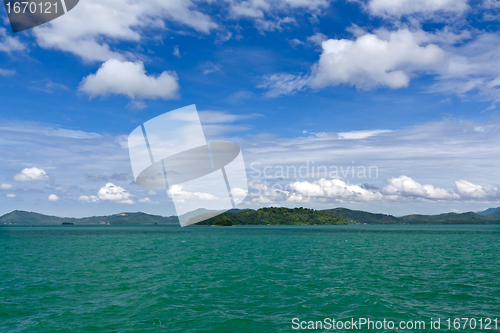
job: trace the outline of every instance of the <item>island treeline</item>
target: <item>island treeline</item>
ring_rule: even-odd
[[[279,207],[272,207],[268,208],[263,208],[256,210],[229,211],[222,214],[230,219],[234,225],[339,225],[348,224],[348,222],[343,218],[328,212],[304,208],[296,208],[292,209]],[[218,217],[213,217],[195,224],[199,225],[213,225],[217,218]]]

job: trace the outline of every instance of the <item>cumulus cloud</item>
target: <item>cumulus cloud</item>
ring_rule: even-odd
[[[14,194],[7,194],[6,197],[9,198],[16,198],[16,195]]]
[[[53,194],[51,194],[50,196],[49,194],[48,200],[52,202],[55,202],[59,200],[59,197],[57,195]]]
[[[395,89],[407,87],[414,72],[427,71],[433,72],[444,64],[445,52],[438,46],[430,43],[427,35],[422,31],[412,32],[405,28],[392,32],[380,30],[373,34],[369,33],[359,36],[355,40],[339,39],[330,39],[322,42],[322,53],[318,62],[312,67],[310,76],[286,74],[274,74],[270,76],[264,77],[264,82],[258,87],[270,89],[268,95],[272,97],[291,93],[302,90],[307,87],[318,88],[343,84],[348,84],[360,89],[371,89],[382,86]]]
[[[144,65],[141,61],[133,62],[112,59],[107,61],[99,68],[97,72],[84,78],[80,84],[79,90],[86,93],[91,97],[108,95],[110,94],[125,95],[131,98],[158,99],[156,98],[168,99],[177,98],[179,86],[177,77],[175,73],[165,71],[156,77],[147,75]]]
[[[134,195],[133,195],[123,188],[115,185],[111,183],[107,183],[106,185],[101,188],[98,192],[98,198],[101,200],[105,200],[110,201],[127,204],[134,204]]]
[[[30,168],[26,168],[21,171],[21,173],[17,174],[14,176],[14,180],[20,182],[32,182],[45,181],[49,181],[50,179],[46,172],[42,169],[34,167]]]
[[[421,34],[410,32],[407,28],[393,32],[385,32],[381,31],[378,35],[368,34],[358,37],[355,41],[330,39],[322,43],[323,52],[317,65],[313,70],[315,73],[311,81],[312,87],[320,87],[344,83],[352,85],[362,89],[369,89],[379,86],[387,86],[391,88],[400,88],[408,86],[411,74],[415,71],[433,69],[442,64],[444,59],[444,51],[434,44],[425,45],[425,39]]]
[[[72,53],[87,61],[106,61],[110,59],[125,60],[133,56],[129,54],[113,50],[111,46],[117,41],[140,42],[146,29],[166,29],[164,21],[170,21],[195,30],[200,33],[205,34],[217,28],[217,24],[207,15],[196,9],[195,2],[188,0],[173,0],[169,1],[155,0],[145,2],[140,0],[119,0],[111,1],[88,0],[80,2],[76,8],[71,11],[71,15],[65,15],[43,26],[34,28],[33,32],[39,45],[44,48],[55,49]]]
[[[271,181],[283,185],[274,189],[275,196],[267,195],[259,199],[251,193],[249,202],[261,200],[262,204],[282,203],[294,206],[301,200],[306,200],[307,196],[286,186],[297,181],[315,184],[319,177],[328,180],[339,178],[348,186],[357,186],[384,196],[381,200],[362,201],[360,195],[337,199],[325,197],[311,197],[311,207],[332,208],[332,203],[341,202],[352,208],[396,214],[443,212],[456,208],[474,210],[498,206],[498,200],[492,180],[500,177],[498,166],[500,159],[500,126],[499,122],[475,123],[465,121],[446,120],[390,131],[376,130],[363,132],[323,133],[298,133],[297,137],[280,138],[275,135],[256,135],[243,139],[235,139],[245,153],[246,166],[250,168],[253,162],[262,162],[252,167],[262,170],[267,166],[273,168],[266,173],[274,177]],[[5,149],[3,159],[14,162],[0,165],[3,175],[12,174],[12,167],[22,170],[24,161],[37,161],[38,165],[51,165],[50,177],[57,179],[58,186],[64,186],[67,190],[65,198],[75,198],[82,202],[102,202],[104,209],[109,201],[99,200],[95,183],[86,181],[86,174],[107,175],[108,180],[115,184],[114,179],[123,179],[131,172],[126,137],[120,136],[102,136],[92,133],[66,130],[25,123],[2,123],[2,143],[21,149]],[[423,185],[430,184],[436,189],[441,189],[461,195],[459,199],[436,199],[437,195],[414,196],[402,186],[399,194],[383,194],[381,189],[390,185],[386,180],[404,175]],[[40,199],[47,200],[47,193],[40,190],[47,184],[23,183],[23,200],[34,202]],[[230,125],[240,117],[213,111],[207,114],[222,125]],[[306,161],[309,166],[308,178],[292,174],[283,176],[277,175],[277,167],[283,167],[286,173],[289,166],[300,172],[300,168],[306,168]],[[129,190],[140,198],[146,196],[155,200],[165,194],[163,190],[155,198],[153,192],[142,192],[135,186],[130,186]],[[455,180],[464,180],[482,188],[475,196],[469,187],[453,185]],[[366,167],[366,177],[358,177],[356,166],[354,177],[351,172],[353,165]],[[87,205],[75,205],[73,210],[84,217],[88,214]],[[259,179],[252,169],[247,169],[249,180],[265,180],[262,173]],[[368,166],[378,166],[376,170],[369,176]],[[158,206],[150,205],[152,211],[157,207],[156,213],[164,215]],[[318,166],[326,166],[327,174],[318,171]],[[18,194],[14,190],[4,189],[4,195],[12,192]],[[314,176],[310,176],[313,162],[315,167]],[[272,184],[267,186],[268,191],[272,190]],[[338,167],[338,173],[331,170]],[[82,193],[88,195],[79,199]],[[426,203],[417,207],[416,203]]]
[[[406,88],[414,76],[431,75],[435,83],[428,86],[427,91],[435,93],[448,93],[460,95],[470,94],[478,94],[480,98],[492,101],[491,109],[500,104],[500,38],[496,33],[463,30],[457,34],[453,28],[447,27],[431,33],[418,29],[401,28],[392,32],[382,29],[369,33],[358,27],[350,29],[355,39],[325,39],[325,35],[317,34],[310,40],[321,41],[322,52],[317,63],[312,66],[309,74],[279,73],[264,75],[261,82],[257,87],[268,90],[265,96],[274,97],[293,94],[308,89],[316,89],[343,84],[366,90],[382,87],[388,87],[393,89]]]
[[[491,199],[498,198],[500,194],[499,188],[498,186],[490,185],[487,189],[481,186],[464,180],[455,181],[456,189],[460,196],[466,199]]]
[[[418,199],[426,201],[448,201],[459,202],[475,200],[500,200],[500,192],[498,186],[491,185],[487,188],[463,180],[455,181],[455,189],[446,190],[429,184],[423,185],[409,177],[403,175],[398,177],[394,177],[387,180],[388,185],[379,190],[376,186],[352,185],[341,179],[327,179],[323,178],[313,181],[306,180],[293,182],[283,186],[276,184],[272,185],[260,182],[251,184],[250,197],[252,202],[260,204],[281,203],[321,203],[344,202],[391,202]]]
[[[81,195],[78,200],[84,202],[92,203],[96,203],[99,202],[99,198],[98,198],[95,196],[89,196]]]
[[[382,16],[386,17],[389,16],[399,17],[407,15],[418,14],[428,17],[433,16],[436,12],[461,14],[467,11],[469,7],[467,4],[467,0],[369,0],[366,7],[372,15]]]
[[[452,191],[444,190],[446,189],[436,188],[432,185],[423,185],[417,182],[411,178],[403,175],[396,178],[392,178],[388,180],[389,185],[383,188],[381,191],[384,194],[392,196],[415,197],[430,199],[458,199],[461,197]]]
[[[290,187],[294,194],[287,199],[297,202],[308,201],[312,199],[333,199],[341,201],[372,201],[381,199],[382,195],[378,193],[367,190],[358,185],[348,185],[345,181],[338,179],[334,179],[328,180],[323,178],[319,180],[311,182],[307,181],[301,181],[290,184]]]
[[[14,186],[10,184],[8,184],[4,183],[0,185],[0,189],[4,190],[8,190],[13,189]]]

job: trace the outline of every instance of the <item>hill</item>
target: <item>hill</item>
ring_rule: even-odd
[[[363,211],[353,210],[348,209],[344,208],[337,208],[325,210],[326,212],[342,217],[350,223],[361,224],[398,224],[402,223],[399,219],[391,215],[381,214],[376,214]]]
[[[495,213],[500,212],[500,207],[496,207],[498,208],[489,208],[483,211],[477,212],[477,214],[485,216]]]
[[[96,216],[81,218],[63,218],[54,216],[50,216],[36,213],[16,210],[0,217],[0,225],[59,225],[63,223],[72,223],[76,225],[99,224],[108,224],[112,225],[119,224],[147,224],[178,225],[178,218],[175,216],[165,217],[156,215],[152,215],[140,212],[136,213],[123,213],[105,216]]]
[[[221,214],[220,211],[211,211],[202,209],[186,214],[190,219],[189,224],[194,223],[200,225],[212,225],[218,216],[226,216],[236,225],[323,225],[346,224],[500,224],[500,211],[493,210],[487,215],[482,215],[474,212],[460,213],[447,213],[436,215],[425,215],[413,214],[400,217],[384,214],[376,214],[362,211],[339,208],[324,210],[316,210],[304,208],[279,208],[272,207],[255,210],[247,209],[233,209]],[[105,216],[94,216],[82,218],[74,218],[50,216],[37,213],[16,210],[0,217],[0,225],[61,225],[61,223],[79,225],[116,225],[139,224],[178,225],[179,221],[177,216],[164,217],[157,215],[152,215],[140,212],[134,213],[129,212]]]
[[[399,218],[399,220],[406,224],[495,224],[500,223],[500,221],[496,221],[492,219],[489,219],[485,216],[483,216],[473,212],[468,212],[464,213],[447,213],[436,215],[409,215]]]
[[[232,221],[234,225],[326,225],[349,224],[346,220],[333,214],[327,212],[304,208],[293,208],[295,209],[270,207],[271,208],[263,208],[256,210],[244,210],[236,212],[232,211],[225,212],[220,216],[226,216]],[[213,217],[196,224],[198,225],[213,225],[217,217]]]
[[[492,213],[486,216],[481,215],[473,212],[459,213],[447,213],[436,215],[423,215],[415,214],[399,217],[395,217],[391,215],[381,214],[376,214],[362,211],[352,210],[344,208],[337,208],[335,209],[330,209],[325,211],[343,218],[352,224],[436,224],[500,224],[500,211]]]

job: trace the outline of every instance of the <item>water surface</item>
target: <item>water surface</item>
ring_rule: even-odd
[[[365,318],[376,320],[423,320],[467,317],[500,319],[500,226],[418,226],[351,225],[347,226],[246,226],[224,227],[102,226],[0,227],[0,332],[289,332],[293,332],[291,319],[309,320]],[[379,332],[403,332],[383,329]],[[496,330],[475,330],[489,332]]]

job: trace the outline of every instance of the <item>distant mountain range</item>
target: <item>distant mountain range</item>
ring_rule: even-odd
[[[123,213],[106,216],[95,216],[83,218],[72,218],[51,216],[30,212],[16,210],[0,217],[0,225],[59,225],[63,223],[67,224],[84,225],[94,225],[139,224],[178,225],[178,220],[177,216],[166,217],[138,212],[139,213]]]
[[[339,208],[324,210],[316,210],[300,208],[291,209],[285,208],[274,208],[270,207],[256,210],[246,209],[234,209],[222,214],[228,216],[236,224],[252,224],[256,225],[277,224],[285,225],[300,224],[425,224],[500,224],[500,208],[491,208],[481,212],[447,213],[436,215],[408,215],[400,217],[384,214],[377,214],[343,208]],[[59,225],[63,224],[86,225],[135,225],[139,224],[178,225],[179,221],[177,216],[166,217],[139,212],[133,213],[129,212],[105,216],[96,216],[81,218],[68,218],[52,216],[17,210],[0,217],[0,225]],[[202,218],[210,218],[196,224],[212,224],[218,212],[201,209],[186,214],[193,222]]]

